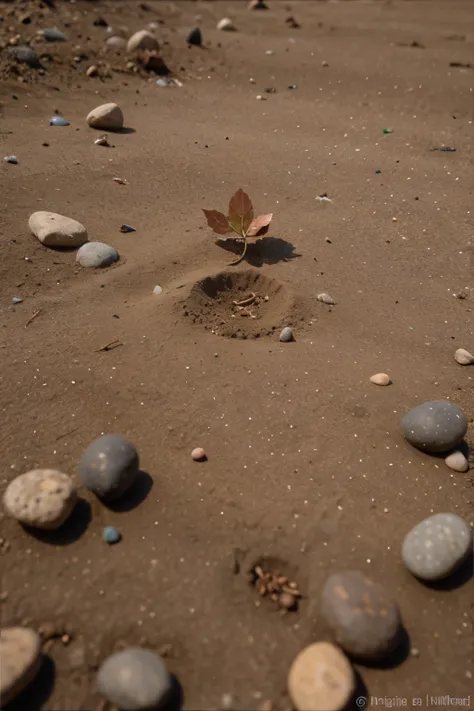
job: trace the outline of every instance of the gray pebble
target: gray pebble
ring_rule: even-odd
[[[93,441],[83,453],[79,463],[79,470],[82,483],[90,490],[100,498],[106,500],[114,500],[122,496],[125,491],[135,482],[139,469],[139,456],[134,445],[121,435],[104,435]]]
[[[282,329],[282,330],[279,338],[280,342],[289,342],[293,341],[293,331],[291,327],[286,327]]]
[[[0,632],[0,657],[1,663],[0,686],[0,696],[2,708],[20,694],[36,676],[41,666],[41,641],[39,636],[33,629],[17,627],[3,628]]]
[[[23,299],[19,297],[13,297],[12,299],[12,303],[15,304],[19,304],[23,302]]]
[[[101,242],[88,242],[79,249],[76,256],[76,260],[82,267],[91,268],[104,268],[109,266],[119,260],[119,253],[113,247]]]
[[[19,46],[9,48],[8,52],[15,58],[17,62],[26,64],[32,67],[39,67],[40,63],[39,58],[35,50],[27,45],[17,45]]]
[[[69,126],[70,124],[64,117],[60,116],[55,116],[50,119],[49,124],[52,126],[63,126],[61,127]]]
[[[7,155],[4,159],[5,162],[12,164],[18,164],[18,160],[16,156],[12,155],[8,156]]]
[[[455,514],[443,513],[430,516],[415,526],[405,537],[402,547],[402,559],[409,571],[418,578],[429,581],[441,580],[453,573],[466,559],[472,550],[473,538],[471,528],[462,518]]]
[[[42,29],[41,34],[46,41],[50,42],[62,42],[66,40],[66,37],[64,33],[54,28],[47,28],[43,30]]]
[[[5,491],[3,499],[5,507],[9,514],[18,521],[23,524],[42,529],[53,530],[58,528],[65,522],[72,512],[77,502],[77,493],[70,477],[62,472],[50,469],[37,469],[18,476],[12,480]]]
[[[409,411],[402,420],[401,424],[403,435],[408,442],[422,451],[434,453],[444,452],[454,448],[461,443],[467,431],[468,422],[466,417],[461,409],[449,401],[434,401],[424,403]]]
[[[98,672],[97,683],[99,690],[108,701],[116,705],[123,711],[153,711],[163,708],[169,700],[172,689],[171,679],[163,659],[157,654],[141,648],[130,648],[120,652],[113,654],[104,661]]]
[[[381,585],[372,581],[358,570],[334,574],[327,580],[322,593],[322,614],[333,633],[336,641],[345,651],[355,657],[369,661],[380,661],[392,653],[401,642],[402,625],[398,607]]]

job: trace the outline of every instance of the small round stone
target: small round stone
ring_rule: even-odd
[[[100,692],[109,702],[116,705],[123,711],[144,711],[157,710],[163,708],[169,700],[172,689],[171,679],[163,659],[157,654],[141,648],[130,648],[120,652],[113,654],[104,661],[98,672],[97,683]]]
[[[191,453],[192,459],[195,461],[202,461],[206,459],[207,458],[204,449],[200,447],[196,447]]]
[[[454,357],[457,363],[461,365],[470,365],[474,364],[474,356],[468,351],[462,348],[456,350]]]
[[[402,545],[402,558],[405,565],[412,574],[423,580],[434,581],[446,578],[462,565],[472,551],[473,535],[470,527],[462,518],[455,514],[443,513],[430,516],[415,526],[406,536]]]
[[[41,666],[41,641],[39,636],[33,629],[17,627],[0,629],[0,696],[2,708],[20,694],[36,676]]]
[[[71,514],[77,502],[77,492],[69,476],[56,470],[46,469],[37,469],[18,476],[10,483],[5,492],[3,500],[5,507],[10,515],[22,524],[41,529],[52,530],[59,528]]]
[[[36,67],[40,66],[39,56],[34,49],[27,45],[20,45],[8,48],[8,53],[14,57],[17,62],[26,64],[32,67]]]
[[[106,41],[106,45],[109,49],[118,50],[125,48],[126,44],[126,42],[124,38],[117,36],[111,36],[113,37],[109,37]]]
[[[117,528],[110,526],[104,528],[103,534],[103,538],[105,542],[109,544],[113,544],[118,543],[121,539],[121,535]]]
[[[161,294],[163,291],[162,287],[158,285],[156,286],[155,286],[153,290],[153,294],[157,295],[161,295]]]
[[[390,378],[387,374],[383,373],[377,373],[370,377],[370,382],[377,385],[382,386],[388,386],[391,382]]]
[[[113,247],[101,242],[88,242],[79,249],[76,255],[76,260],[82,267],[89,268],[105,268],[118,261],[120,257],[118,252]]]
[[[49,124],[49,125],[53,126],[57,126],[64,127],[71,125],[70,124],[64,117],[60,116],[55,116],[50,119]]]
[[[421,404],[408,412],[402,420],[401,425],[404,437],[412,445],[423,451],[434,453],[449,451],[461,443],[467,431],[468,422],[466,417],[461,409],[449,401],[433,401]]]
[[[159,51],[159,43],[155,36],[150,32],[146,30],[142,30],[133,34],[128,41],[127,46],[127,52],[132,53],[140,51]]]
[[[118,131],[123,127],[124,119],[123,114],[119,106],[114,103],[108,103],[99,106],[92,110],[88,115],[86,119],[89,126],[99,129],[113,131]]]
[[[293,662],[288,675],[288,690],[292,701],[297,711],[342,711],[348,704],[355,690],[355,676],[350,662],[336,646],[327,642],[318,642],[310,645],[301,651]]]
[[[398,607],[381,585],[372,581],[359,571],[349,571],[334,574],[327,580],[322,593],[322,614],[333,633],[336,641],[346,652],[358,658],[369,661],[379,661],[384,659],[394,651],[401,641],[402,624]]]
[[[230,18],[223,18],[218,22],[217,26],[217,30],[224,31],[236,31],[236,28]]]
[[[279,337],[280,342],[289,342],[293,341],[293,331],[291,327],[286,327],[282,329],[282,330]]]
[[[456,450],[446,457],[445,460],[446,465],[451,469],[458,472],[467,472],[469,469],[469,463],[467,459],[464,454],[460,450]]]
[[[103,500],[115,500],[122,496],[125,492],[135,481],[139,470],[139,456],[134,445],[121,435],[104,435],[92,442],[83,453],[79,463],[79,471],[82,482],[87,488]]]
[[[40,32],[44,39],[49,42],[64,42],[66,39],[64,33],[54,28],[46,28]]]

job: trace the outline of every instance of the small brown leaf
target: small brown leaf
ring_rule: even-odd
[[[235,232],[243,237],[245,237],[253,220],[253,205],[248,195],[241,189],[239,189],[230,200],[229,207],[229,222]]]
[[[203,209],[203,213],[205,214],[207,220],[208,226],[212,228],[215,233],[222,235],[228,234],[232,232],[232,229],[226,216],[218,211],[214,210],[209,210]]]
[[[249,228],[247,235],[249,237],[262,236],[268,232],[269,226],[273,216],[273,212],[268,214],[259,216],[254,219]]]

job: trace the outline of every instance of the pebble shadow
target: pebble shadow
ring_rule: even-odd
[[[54,688],[56,673],[54,661],[48,656],[44,656],[41,668],[33,681],[23,692],[7,705],[3,707],[4,711],[41,711],[47,707],[46,704]]]
[[[126,135],[136,133],[136,131],[134,128],[130,127],[124,127],[112,133]]]
[[[360,666],[373,668],[376,669],[386,670],[395,669],[406,661],[410,654],[411,646],[410,638],[406,629],[402,627],[400,639],[400,643],[390,656],[385,659],[379,660],[381,661],[366,662],[362,660],[355,660]]]
[[[125,493],[121,498],[116,501],[105,501],[104,503],[107,508],[116,512],[128,512],[140,505],[146,498],[150,492],[154,484],[152,477],[147,472],[140,470],[134,483]]]
[[[171,673],[171,682],[172,686],[170,698],[163,711],[181,711],[184,704],[184,692],[182,687],[179,681],[175,675]]]
[[[464,585],[474,577],[474,567],[473,552],[472,547],[464,563],[449,577],[438,581],[419,581],[426,587],[433,590],[446,591],[454,590]]]
[[[63,546],[72,544],[76,541],[84,534],[92,520],[92,513],[90,503],[84,499],[79,498],[74,510],[68,520],[57,530],[45,530],[33,528],[26,526],[23,527],[29,534],[41,542],[56,546]]]
[[[293,244],[281,238],[273,237],[263,237],[253,243],[249,243],[244,261],[255,267],[261,267],[265,264],[270,265],[276,264],[280,262],[288,262],[303,255],[296,252]],[[235,240],[227,239],[229,240],[216,240],[216,244],[223,249],[237,256],[241,254],[243,249],[242,243]]]
[[[358,710],[366,708],[369,704],[368,690],[366,686],[364,681],[358,671],[354,668],[354,672],[356,684],[355,690],[350,700],[346,706],[344,711],[352,711],[358,709]]]

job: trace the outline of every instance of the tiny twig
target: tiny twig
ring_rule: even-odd
[[[244,258],[246,254],[248,244],[246,238],[242,238],[244,241],[244,248],[242,253],[240,257],[236,260],[230,263],[229,265],[232,266],[239,264]]]
[[[25,328],[38,316],[41,314],[43,309],[39,309],[29,318],[25,325]]]
[[[96,350],[95,352],[108,351],[120,346],[124,344],[123,343],[117,339],[113,341],[108,343],[104,346]]]
[[[59,436],[55,439],[56,442],[65,437],[75,432],[80,428],[78,427],[77,427],[72,430],[65,433]]]
[[[240,301],[235,301],[234,299],[233,303],[234,305],[240,307],[247,306],[251,304],[255,301],[256,297],[256,295],[253,291],[251,296],[245,299]]]

